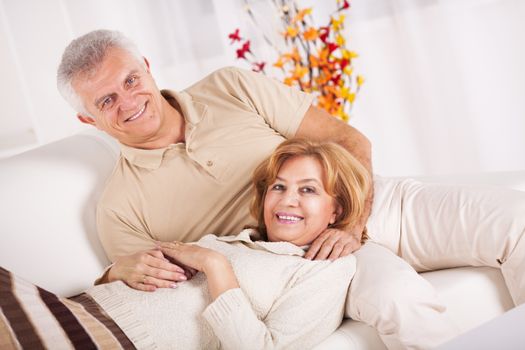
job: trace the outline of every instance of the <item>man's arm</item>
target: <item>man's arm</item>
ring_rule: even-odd
[[[301,123],[295,136],[308,139],[320,141],[330,141],[338,143],[346,149],[359,161],[363,164],[370,174],[372,180],[371,147],[371,143],[361,132],[344,122],[338,119],[333,117],[324,110],[314,106],[310,106]],[[330,229],[321,234],[311,246],[305,257],[311,259],[334,259],[338,257],[347,255],[360,248],[362,240],[362,233],[370,213],[374,190],[372,182],[366,201],[364,212],[357,226],[349,228],[348,232]]]

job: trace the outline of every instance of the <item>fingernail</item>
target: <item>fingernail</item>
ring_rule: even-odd
[[[176,283],[172,283],[172,285],[171,283],[169,287],[173,289],[177,288],[177,284]]]
[[[187,277],[184,275],[183,274],[180,278],[180,279],[185,280],[187,280]]]

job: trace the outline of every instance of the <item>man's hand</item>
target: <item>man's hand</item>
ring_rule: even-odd
[[[210,296],[214,300],[223,293],[231,289],[240,288],[230,263],[226,257],[219,252],[193,244],[188,244],[180,242],[163,242],[159,244],[163,253],[181,264],[190,268],[203,272],[207,278]]]
[[[305,259],[316,260],[326,260],[324,259],[334,260],[340,257],[347,256],[361,247],[361,236],[362,228],[355,228],[351,231],[345,231],[329,228],[319,235],[315,241],[314,241],[305,255]]]
[[[174,260],[177,264],[194,270],[206,272],[206,270],[216,265],[217,261],[224,258],[224,256],[216,251],[193,244],[189,244],[175,241],[176,242],[159,242],[159,246],[163,254]]]
[[[123,256],[117,259],[107,274],[108,283],[117,280],[121,280],[132,288],[144,291],[154,291],[158,288],[176,288],[176,282],[185,281],[193,276],[192,271],[187,271],[166,259],[163,254],[159,249],[151,249],[153,250],[143,251],[127,256]]]

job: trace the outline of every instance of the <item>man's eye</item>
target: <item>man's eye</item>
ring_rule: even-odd
[[[133,77],[129,77],[126,81],[126,83],[128,86],[132,86],[136,83],[137,79],[135,76],[131,76]]]
[[[108,107],[112,104],[113,100],[113,98],[112,97],[108,97],[104,99],[101,104],[101,109],[104,109]]]

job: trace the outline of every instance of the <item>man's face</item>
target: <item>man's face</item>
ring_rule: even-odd
[[[151,75],[146,61],[140,62],[135,57],[123,50],[110,48],[101,64],[92,72],[77,76],[73,81],[73,87],[82,100],[87,111],[91,116],[77,115],[81,121],[92,125],[114,137],[124,144],[138,147],[159,137],[159,131],[162,125],[164,116],[163,112],[164,100]]]

